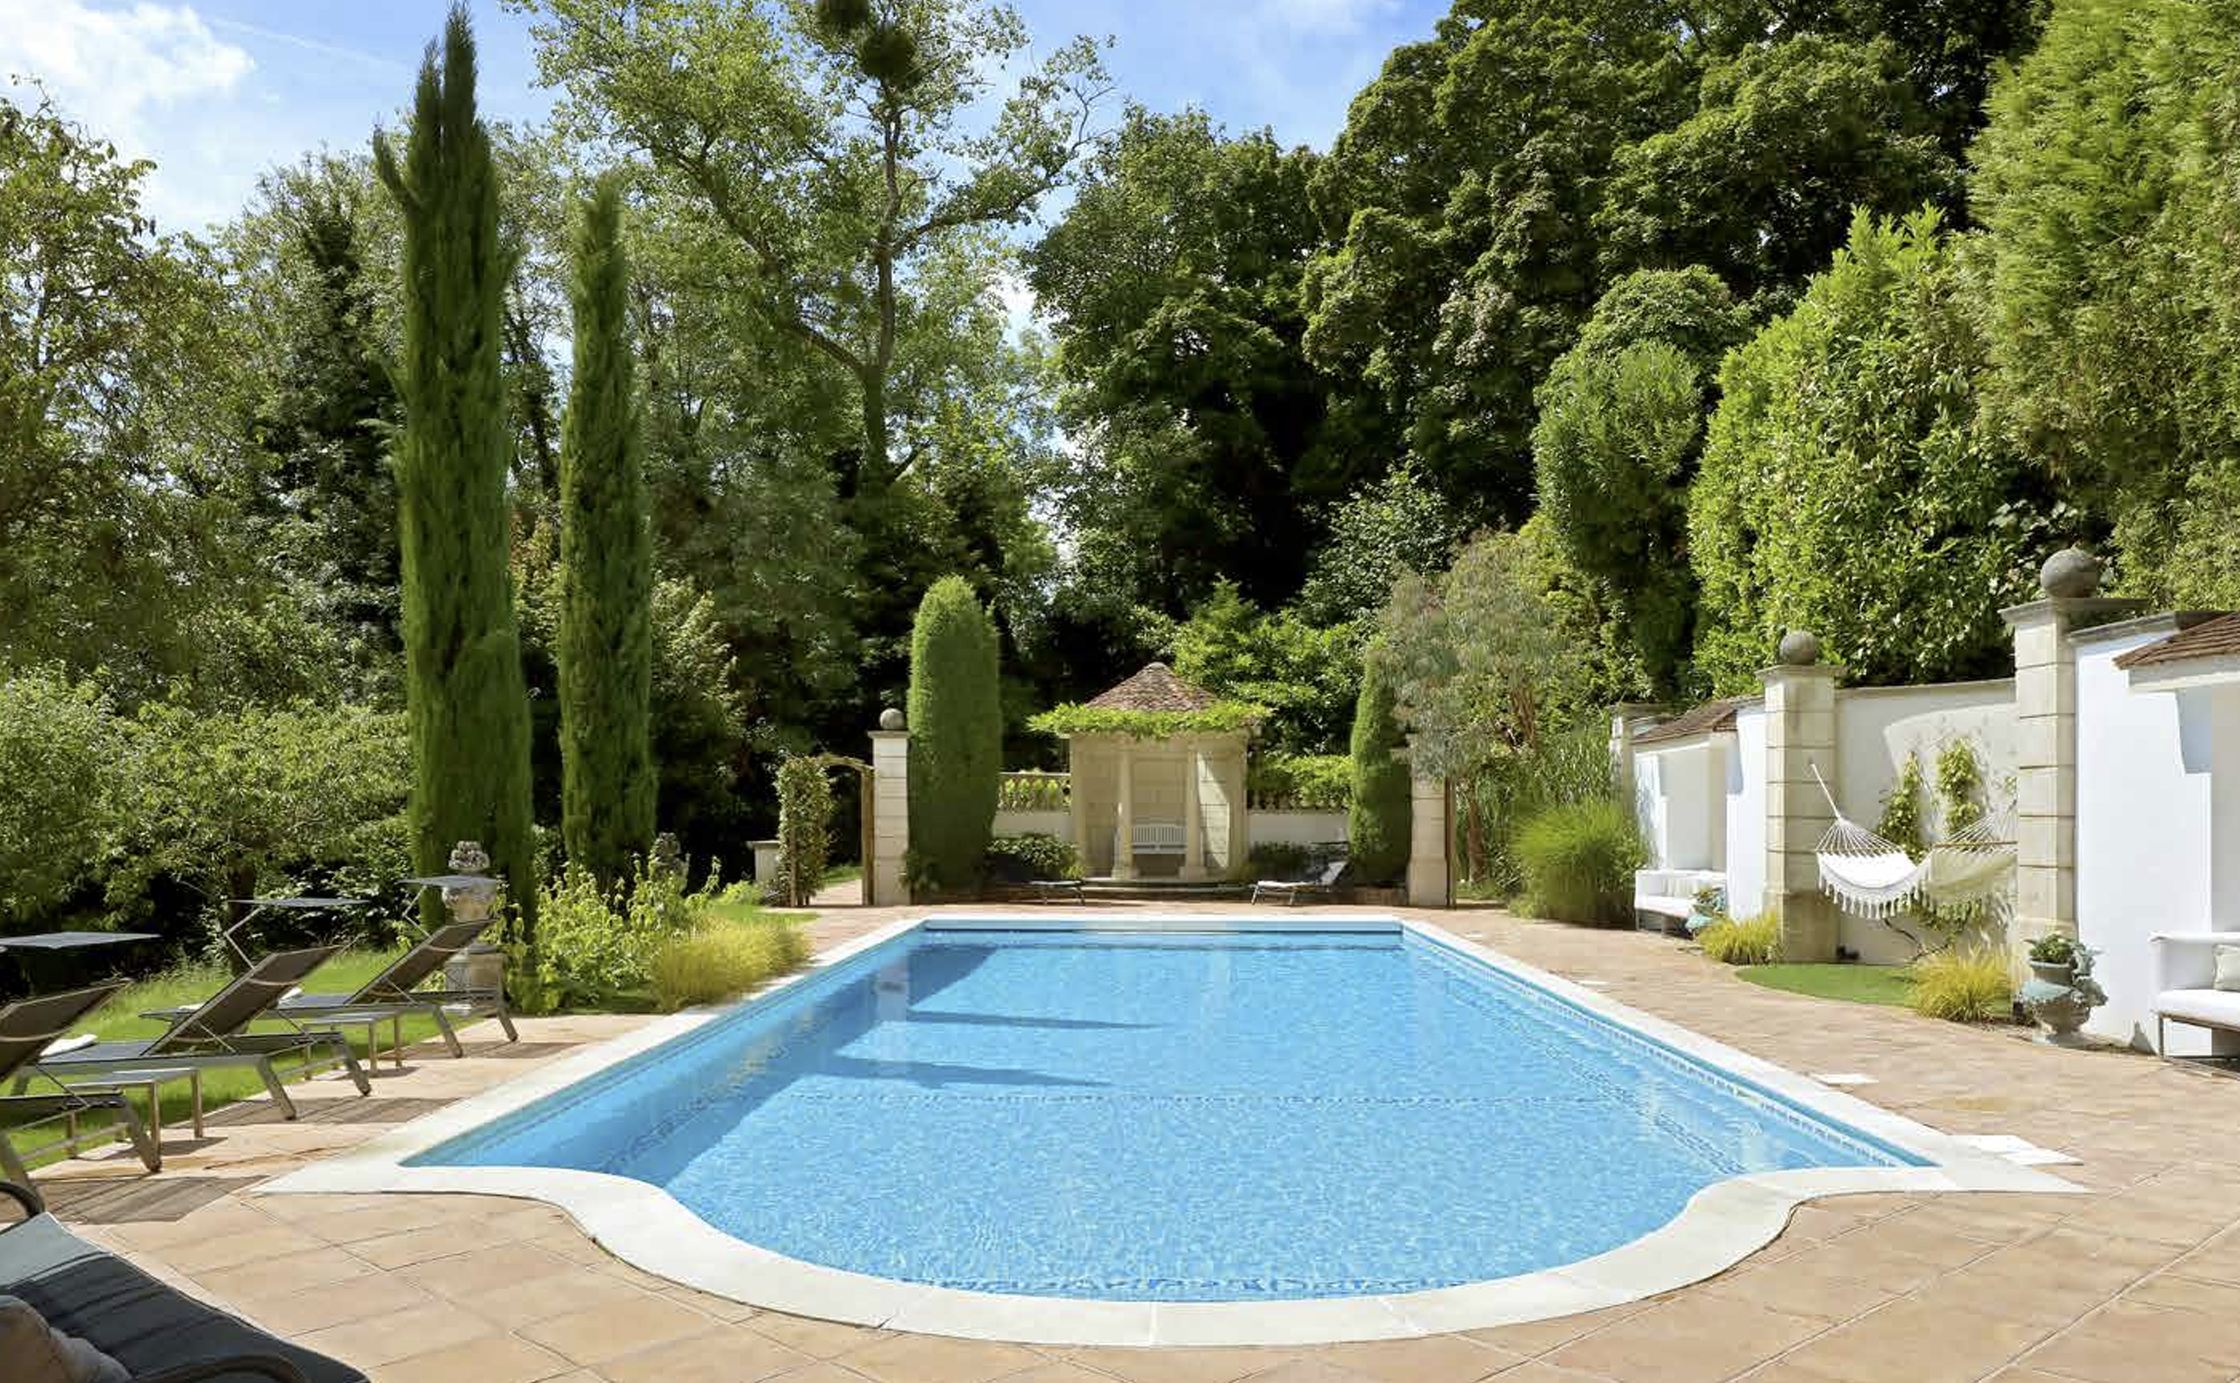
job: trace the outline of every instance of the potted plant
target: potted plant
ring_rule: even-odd
[[[2040,937],[2031,943],[2027,957],[2033,976],[2023,987],[2019,999],[2042,1030],[2041,1040],[2054,1045],[2075,1046],[2084,1042],[2077,1034],[2088,1014],[2106,1000],[2105,992],[2093,977],[2093,952],[2065,934],[2055,933]]]

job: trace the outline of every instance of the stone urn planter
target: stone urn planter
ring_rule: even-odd
[[[491,861],[477,841],[460,841],[447,862],[453,873],[440,892],[453,921],[478,921],[493,917],[498,909],[501,881],[489,875]],[[445,965],[445,988],[452,990],[503,992],[507,957],[501,947],[487,942],[478,942],[450,958]]]
[[[2105,992],[2092,976],[2093,953],[2065,935],[2055,934],[2040,938],[2031,945],[2028,962],[2033,976],[2023,985],[2019,998],[2041,1030],[2040,1041],[2062,1047],[2087,1045],[2078,1032],[2093,1009],[2106,1001]]]

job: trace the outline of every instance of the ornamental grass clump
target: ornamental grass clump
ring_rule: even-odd
[[[1533,914],[1554,920],[1600,926],[1622,925],[1630,921],[1634,873],[1647,859],[1635,821],[1624,805],[1611,799],[1593,799],[1549,808],[1527,821],[1518,834],[1514,847],[1524,880],[1524,907]]]
[[[800,966],[809,957],[810,945],[797,917],[784,914],[754,913],[742,919],[706,921],[688,932],[665,939],[652,954],[650,969],[656,1005],[665,1012],[736,997]]]
[[[1771,964],[1781,956],[1779,918],[1769,913],[1742,919],[1723,918],[1704,928],[1696,937],[1710,959],[1734,966]]]
[[[2008,959],[2000,952],[1985,948],[1968,950],[1949,950],[1922,957],[1912,965],[1912,1007],[1922,1015],[1959,1022],[1980,1023],[2006,1021],[2012,1017],[2013,989]]]

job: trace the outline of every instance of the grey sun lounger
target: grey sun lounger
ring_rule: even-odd
[[[257,1019],[271,1015],[280,998],[341,948],[331,945],[269,954],[210,998],[175,1021],[165,1033],[153,1039],[100,1042],[68,1052],[40,1057],[32,1063],[32,1070],[67,1085],[100,1084],[103,1076],[140,1082],[179,1078],[192,1081],[194,1127],[198,1138],[203,1132],[199,1081],[206,1071],[245,1067],[256,1071],[287,1120],[298,1116],[275,1066],[276,1058],[299,1057],[308,1072],[316,1063],[344,1066],[361,1095],[370,1095],[370,1083],[345,1039],[339,1031],[300,1028],[284,1032],[250,1033],[246,1028]],[[28,1071],[16,1077],[19,1093],[29,1079]]]
[[[1263,893],[1283,897],[1286,902],[1295,904],[1303,894],[1327,894],[1332,891],[1347,864],[1347,859],[1340,857],[1329,861],[1316,876],[1301,880],[1265,880],[1254,883],[1250,901],[1256,903],[1262,900]]]
[[[27,1184],[30,1174],[7,1134],[14,1128],[61,1119],[67,1121],[65,1136],[38,1149],[74,1151],[88,1135],[81,1135],[75,1124],[80,1115],[100,1111],[113,1112],[133,1147],[150,1173],[161,1170],[160,1137],[149,1132],[122,1091],[94,1086],[73,1088],[53,1081],[54,1090],[0,1097],[0,1168],[10,1180]],[[69,1034],[69,1030],[125,986],[122,980],[101,985],[17,1001],[0,1007],[0,1084],[30,1070],[48,1044]],[[157,1117],[151,1092],[151,1120]]]
[[[433,1018],[452,1057],[465,1055],[452,1023],[451,1009],[463,1009],[468,1017],[490,1012],[497,1018],[509,1042],[519,1040],[502,990],[439,989],[422,991],[418,987],[437,974],[452,957],[475,943],[497,919],[448,923],[438,927],[353,993],[299,993],[283,995],[272,1011],[280,1017],[341,1025],[366,1025],[369,1060],[377,1056],[376,1030],[384,1020],[394,1025],[393,1059],[402,1066],[401,1020],[406,1016],[423,1015]],[[148,1017],[174,1022],[192,1010],[183,1008],[147,1013]]]

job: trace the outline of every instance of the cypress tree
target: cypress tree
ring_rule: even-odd
[[[531,795],[529,714],[513,601],[506,488],[513,448],[500,363],[502,298],[512,266],[500,240],[497,179],[487,133],[475,114],[475,47],[465,10],[456,7],[449,14],[440,55],[432,44],[419,74],[411,131],[401,159],[385,138],[375,139],[376,166],[403,213],[404,333],[398,381],[404,416],[396,451],[408,712],[414,773],[410,807],[417,869],[441,873],[457,840],[479,840],[508,884],[524,945],[533,944],[536,892]]]
[[[1364,884],[1381,885],[1398,880],[1405,869],[1410,848],[1411,812],[1409,769],[1394,753],[1406,744],[1396,718],[1397,697],[1382,659],[1374,648],[1365,660],[1350,742],[1351,801],[1348,813],[1349,859],[1354,876]]]
[[[574,245],[572,284],[574,370],[560,461],[561,591],[557,648],[563,829],[568,858],[608,886],[630,876],[632,856],[650,848],[655,828],[656,784],[650,739],[652,553],[627,324],[627,263],[620,243],[621,195],[612,177],[602,179],[585,207]]]
[[[977,882],[990,838],[1000,784],[1002,737],[997,635],[992,620],[964,578],[950,575],[933,584],[922,600],[913,629],[907,710],[912,749],[908,783],[911,846],[921,871],[936,890],[960,890]]]

